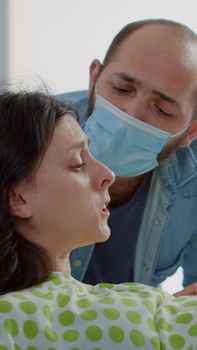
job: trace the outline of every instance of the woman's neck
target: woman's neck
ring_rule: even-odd
[[[116,207],[126,203],[126,202],[130,200],[137,190],[142,181],[143,181],[144,175],[138,175],[140,176],[132,177],[116,177],[115,181],[109,189],[109,192],[111,199],[110,203],[110,207]]]
[[[59,272],[68,273],[70,274],[71,272],[69,256],[70,255],[69,253],[65,254],[61,253],[60,255],[52,256],[53,268],[54,271]]]

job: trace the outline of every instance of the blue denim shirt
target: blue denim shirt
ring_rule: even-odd
[[[193,282],[197,281],[197,139],[188,147],[179,149],[173,153],[154,170],[151,181],[145,208],[138,237],[134,269],[134,281],[157,286],[169,276],[173,274],[179,266],[182,266],[184,273],[183,286],[187,285]],[[71,253],[71,263],[72,275],[79,280],[83,279],[87,267],[93,251],[94,245],[90,245],[85,247],[77,249]],[[88,98],[85,91],[71,92],[57,96],[62,100],[69,100],[77,104],[79,109],[78,121],[83,128],[84,124]]]

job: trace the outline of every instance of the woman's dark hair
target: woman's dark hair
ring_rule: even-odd
[[[37,167],[46,149],[50,142],[56,123],[59,118],[67,113],[76,115],[76,110],[73,105],[64,103],[57,100],[48,94],[41,92],[8,92],[0,92],[0,294],[25,288],[43,282],[48,278],[52,271],[52,264],[48,253],[40,246],[26,239],[16,231],[15,224],[15,220],[11,213],[9,202],[10,193],[15,186],[32,175],[34,171]]]

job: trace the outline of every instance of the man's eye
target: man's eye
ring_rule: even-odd
[[[172,114],[167,112],[163,109],[159,107],[158,106],[158,110],[162,115],[167,116],[171,116]]]
[[[172,113],[167,112],[164,108],[162,108],[158,105],[154,103],[152,105],[155,110],[159,115],[164,117],[168,117],[172,116]]]
[[[118,86],[113,85],[113,89],[116,91],[123,93],[128,93],[131,91],[127,88],[126,88]]]
[[[71,166],[72,170],[77,172],[81,170],[82,170],[85,165],[85,164],[86,163],[82,162]]]

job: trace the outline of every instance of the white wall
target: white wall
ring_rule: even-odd
[[[0,0],[0,85],[8,76],[8,2],[5,0]]]
[[[193,29],[197,31],[197,23],[196,19],[197,11],[197,2],[193,0],[182,1],[178,0],[103,0],[96,1],[92,0],[5,0],[9,5],[9,75],[12,79],[18,77],[26,77],[28,81],[30,76],[34,73],[39,75],[47,81],[53,88],[54,92],[59,92],[84,88],[88,86],[88,70],[91,60],[96,57],[102,60],[105,52],[113,36],[128,22],[145,18],[158,17],[163,17],[180,21],[188,25]]]

